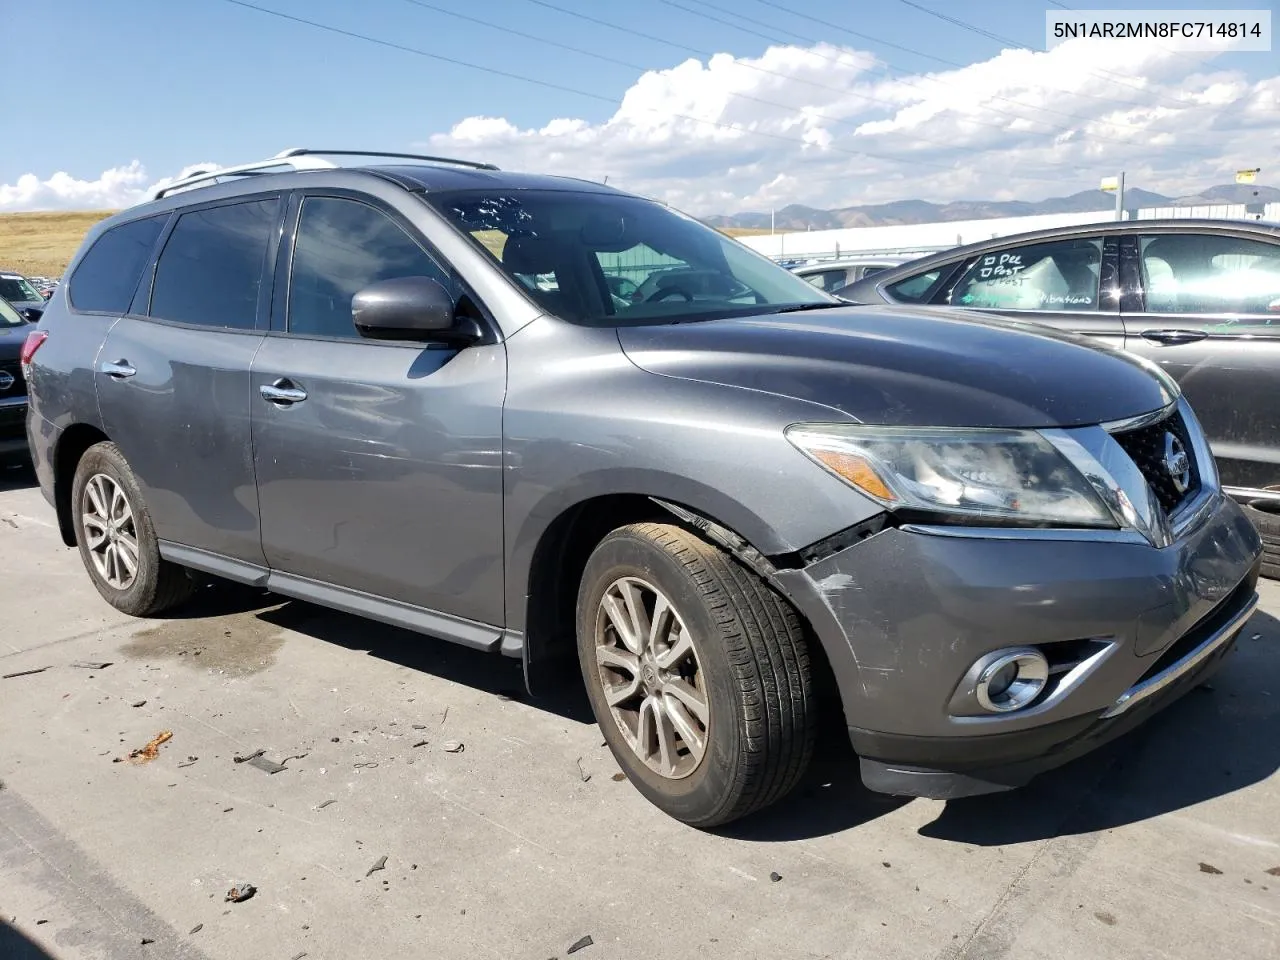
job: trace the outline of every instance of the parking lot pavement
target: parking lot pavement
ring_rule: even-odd
[[[875,797],[862,790],[837,732],[794,799],[718,834],[698,833],[662,816],[622,781],[578,695],[526,701],[516,665],[302,604],[234,588],[212,588],[176,620],[139,622],[114,613],[92,590],[75,552],[61,546],[44,501],[24,473],[0,474],[0,676],[0,712],[0,957],[15,958],[549,958],[590,937],[574,958],[1076,958],[1203,957],[1274,958],[1280,928],[1280,586],[1263,584],[1263,605],[1210,689],[1195,690],[1147,728],[1019,792],[947,804]],[[127,757],[165,731],[172,734],[149,763]],[[245,881],[257,887],[251,900],[226,902],[227,890]],[[284,770],[235,761],[259,751]]]

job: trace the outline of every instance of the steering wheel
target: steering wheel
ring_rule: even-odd
[[[676,285],[672,285],[660,289],[646,298],[646,302],[660,302],[674,295],[678,295],[683,296],[686,302],[693,302],[694,298],[689,292]]]

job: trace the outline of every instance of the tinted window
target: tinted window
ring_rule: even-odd
[[[845,286],[847,282],[846,269],[837,269],[803,275],[804,280],[814,286],[829,292],[833,292]]]
[[[39,293],[25,278],[14,276],[0,277],[0,298],[16,302],[42,301],[43,297]]]
[[[944,267],[915,275],[886,287],[886,292],[896,301],[907,303],[927,303],[932,297],[936,288],[945,273],[951,267]]]
[[[162,319],[186,323],[241,329],[254,328],[270,237],[277,224],[278,201],[271,199],[203,209],[182,214],[168,239],[158,262],[149,314]]]
[[[25,326],[27,322],[25,318],[14,309],[8,301],[0,298],[0,327],[20,327]]]
[[[288,313],[288,330],[293,333],[335,337],[357,337],[352,318],[352,298],[357,292],[376,281],[411,276],[428,276],[449,287],[449,278],[411,237],[388,216],[361,202],[334,198],[310,197],[303,202],[293,258]]]
[[[1099,238],[1061,241],[1014,247],[980,256],[955,286],[949,302],[954,306],[1016,310],[1093,311],[1097,308],[1103,240]]]
[[[1140,238],[1141,263],[1148,311],[1168,313],[1240,313],[1257,315],[1247,323],[1280,323],[1280,245],[1220,235],[1165,235]]]
[[[166,217],[153,217],[120,225],[105,232],[98,238],[79,264],[69,282],[69,294],[72,305],[78,310],[123,313],[127,311],[140,278],[148,262],[155,243],[166,221]]]
[[[520,190],[430,194],[425,197],[549,312],[573,322],[603,326],[630,324],[682,322],[770,312],[780,307],[799,308],[840,304],[782,267],[729,238],[658,203],[612,193]]]

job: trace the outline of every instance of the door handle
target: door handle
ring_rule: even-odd
[[[291,381],[282,377],[271,384],[262,384],[259,389],[261,396],[266,400],[277,405],[286,406],[303,401],[308,398],[305,390],[297,386]]]
[[[115,379],[121,380],[130,378],[136,375],[137,371],[127,360],[123,359],[112,362],[110,361],[103,362],[100,366],[100,371],[105,374]]]
[[[1196,342],[1207,338],[1208,334],[1204,330],[1182,329],[1154,329],[1142,331],[1141,335],[1143,339],[1163,345],[1175,345]]]

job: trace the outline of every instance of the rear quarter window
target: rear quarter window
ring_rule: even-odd
[[[948,265],[909,277],[888,286],[884,289],[895,302],[919,304],[929,303],[944,277],[952,271],[954,265]]]
[[[142,274],[151,257],[154,246],[167,219],[167,215],[134,221],[109,229],[98,238],[82,259],[69,280],[68,294],[72,307],[78,311],[120,313],[127,311]]]

